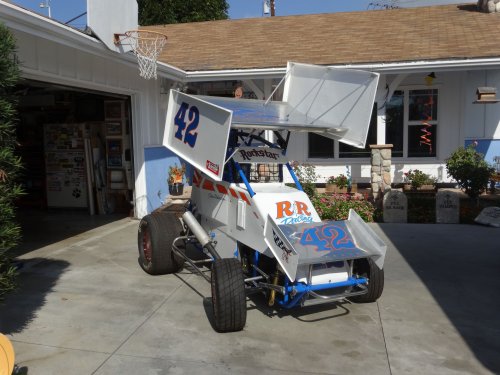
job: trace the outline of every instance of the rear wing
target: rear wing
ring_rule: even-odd
[[[377,73],[355,70],[325,67],[303,64],[289,63],[285,77],[283,101],[270,101],[188,95],[171,90],[168,104],[163,145],[215,180],[221,181],[226,156],[229,133],[231,129],[253,129],[301,132],[311,132],[355,146],[364,148],[379,77]]]

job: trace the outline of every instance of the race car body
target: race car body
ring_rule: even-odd
[[[141,221],[139,233],[139,250],[143,268],[149,273],[173,272],[187,262],[206,277],[197,262],[188,256],[184,248],[191,243],[206,255],[201,261],[211,263],[212,300],[217,331],[233,331],[243,329],[246,319],[245,294],[257,291],[265,292],[269,304],[289,308],[303,305],[330,302],[348,298],[362,302],[373,302],[381,295],[383,287],[383,268],[386,246],[375,233],[353,210],[348,220],[322,222],[311,201],[302,188],[287,157],[290,134],[294,132],[313,132],[358,147],[364,148],[378,80],[376,73],[290,63],[285,81],[283,102],[275,102],[187,95],[171,90],[163,144],[194,167],[192,194],[179,225],[175,218],[146,218]],[[152,243],[167,245],[166,255],[154,257],[159,251]],[[286,172],[291,176],[295,186],[284,184]],[[158,233],[161,222],[171,226]],[[167,229],[174,232],[183,231],[181,236],[166,233]],[[161,235],[169,237],[163,242]]]

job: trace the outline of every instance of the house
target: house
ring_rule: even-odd
[[[134,55],[112,52],[97,38],[0,0],[0,21],[12,29],[18,41],[19,55],[30,112],[26,121],[37,123],[42,108],[68,105],[72,108],[62,116],[44,117],[43,121],[81,122],[94,140],[89,148],[96,148],[96,142],[105,144],[102,149],[108,169],[114,172],[105,176],[118,187],[117,194],[125,187],[131,192],[136,216],[140,217],[160,205],[167,195],[166,174],[167,166],[180,161],[161,146],[169,88],[175,87],[199,94],[232,96],[236,87],[242,86],[245,97],[268,98],[276,88],[273,98],[280,99],[281,91],[279,84],[285,73],[287,61],[291,61],[374,71],[381,75],[367,144],[393,144],[392,176],[394,184],[402,181],[404,172],[417,168],[436,177],[439,182],[449,182],[444,161],[457,147],[474,142],[490,162],[500,154],[500,105],[476,103],[478,87],[500,87],[500,46],[494,37],[500,30],[500,14],[479,12],[475,4],[438,6],[414,8],[235,20],[152,26],[142,28],[168,34],[168,42],[158,61],[158,80],[144,80],[138,76]],[[291,140],[295,143],[291,156],[295,160],[315,164],[322,178],[348,171],[355,182],[370,182],[369,148],[361,150],[315,135],[297,135]],[[92,124],[98,122],[97,129],[109,130],[110,134],[100,134]],[[102,113],[88,114],[96,106],[103,108]],[[116,106],[116,117],[105,117]],[[53,182],[48,188],[58,189],[57,180]],[[116,205],[122,196],[116,194]]]

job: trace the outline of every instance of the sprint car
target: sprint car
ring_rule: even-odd
[[[139,264],[149,274],[176,273],[187,263],[210,283],[215,330],[220,332],[239,331],[245,327],[247,295],[256,292],[264,292],[268,305],[286,309],[347,299],[357,302],[374,302],[381,296],[384,284],[383,268],[386,246],[371,228],[352,209],[346,221],[322,221],[296,176],[287,155],[293,133],[311,132],[359,147],[364,147],[378,81],[378,73],[289,63],[284,79],[283,102],[189,95],[174,90],[170,91],[163,144],[194,168],[191,199],[180,208],[147,215],[140,221],[138,232]],[[197,249],[201,256],[193,257],[188,248]],[[211,268],[210,277],[205,273],[206,267]],[[293,180],[293,186],[284,183]]]

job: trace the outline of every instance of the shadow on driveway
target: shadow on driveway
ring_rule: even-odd
[[[11,251],[14,257],[20,256],[45,246],[59,242],[90,230],[124,218],[125,214],[96,215],[90,216],[86,210],[70,210],[66,209],[62,210],[52,209],[46,211],[22,208],[18,210],[17,219],[22,231],[22,242]]]
[[[38,310],[45,305],[48,294],[53,290],[59,279],[69,266],[69,263],[65,261],[41,258],[35,258],[23,262],[18,280],[19,286],[17,290],[9,294],[0,305],[0,332],[7,334],[19,333],[33,321],[36,316]]]
[[[500,373],[500,280],[499,276],[500,264],[500,229],[475,225],[419,224],[379,224],[380,228],[414,271],[480,362],[485,367],[494,373]]]

